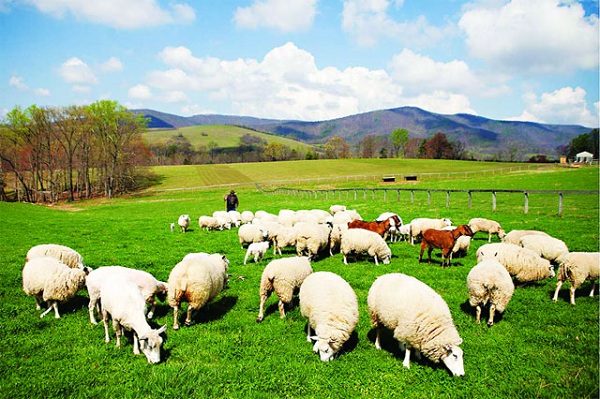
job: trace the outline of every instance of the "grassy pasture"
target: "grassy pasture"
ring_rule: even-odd
[[[239,139],[246,134],[262,138],[269,143],[273,142],[282,144],[302,152],[306,152],[311,146],[301,142],[283,137],[263,133],[237,126],[223,125],[204,125],[200,126],[185,127],[174,130],[170,129],[160,130],[149,130],[143,134],[143,139],[150,144],[155,144],[161,142],[165,142],[170,138],[174,137],[181,134],[187,138],[196,150],[201,146],[207,146],[211,142],[217,143],[218,147],[234,147],[239,145]]]
[[[0,203],[0,258],[2,262],[0,296],[0,397],[43,397],[296,397],[518,398],[582,398],[598,396],[599,310],[598,295],[590,299],[588,282],[577,292],[577,306],[568,304],[568,284],[564,285],[557,303],[552,302],[555,278],[517,288],[505,314],[492,328],[474,323],[474,312],[467,303],[466,275],[475,262],[475,250],[488,239],[477,234],[467,257],[455,259],[449,269],[417,261],[419,248],[403,242],[390,244],[394,256],[390,265],[375,266],[370,259],[362,258],[345,266],[339,253],[313,262],[314,270],[330,270],[343,276],[353,287],[359,299],[360,325],[339,358],[324,365],[305,340],[305,324],[296,301],[284,320],[279,319],[275,297],[269,298],[265,320],[257,325],[259,281],[263,266],[274,257],[270,252],[263,263],[243,265],[244,251],[239,248],[236,231],[202,232],[194,222],[189,233],[170,233],[168,226],[180,213],[189,213],[193,220],[222,208],[224,189],[149,192],[132,198],[74,203],[68,206],[45,207],[37,205]],[[117,350],[111,326],[112,341],[106,345],[102,326],[88,323],[86,291],[81,291],[73,301],[60,307],[62,318],[56,321],[51,314],[40,320],[32,298],[21,292],[21,271],[25,254],[31,246],[51,241],[77,248],[91,267],[118,264],[147,270],[165,281],[172,267],[188,252],[222,252],[230,258],[231,285],[206,308],[199,311],[193,325],[172,331],[172,309],[159,305],[153,327],[168,324],[163,363],[153,366],[133,355],[130,335]],[[507,229],[538,228],[564,240],[573,251],[598,251],[598,196],[565,196],[563,218],[556,216],[556,196],[530,196],[530,212],[524,215],[522,196],[498,195],[498,209],[493,213],[489,194],[474,194],[471,210],[466,205],[466,198],[456,193],[447,209],[444,192],[434,194],[429,205],[425,192],[416,194],[414,202],[404,193],[399,197],[355,198],[345,192],[310,198],[299,196],[261,193],[251,186],[239,185],[240,210],[325,209],[337,202],[358,210],[368,220],[385,211],[397,211],[406,222],[415,217],[450,217],[456,225],[478,216],[496,219]],[[389,333],[384,336],[383,351],[375,350],[366,301],[367,291],[377,275],[398,271],[417,277],[434,288],[447,301],[464,344],[466,377],[452,378],[443,366],[413,359],[410,370],[402,367],[402,356]],[[469,179],[417,181],[415,188],[598,190],[598,169],[559,170],[486,176]],[[170,171],[162,173],[165,187],[196,187],[218,177],[233,185],[251,181],[253,176],[285,175],[274,168],[294,166],[282,163],[251,166],[254,175],[244,169],[245,165],[216,165],[193,177],[171,182]],[[305,163],[304,173],[317,175],[320,170],[310,171],[312,161]],[[453,163],[439,163],[440,171],[452,169]],[[342,161],[332,171],[346,168]],[[439,251],[434,251],[434,259],[439,262]],[[457,162],[456,169],[468,166]]]

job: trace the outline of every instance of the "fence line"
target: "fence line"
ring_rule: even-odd
[[[353,192],[354,201],[358,200],[359,193],[362,192],[362,199],[367,200],[368,195],[372,200],[376,200],[376,192],[382,192],[383,196],[383,202],[387,201],[388,193],[391,192],[396,194],[396,201],[400,201],[401,192],[410,192],[410,202],[414,204],[414,196],[415,192],[427,192],[427,203],[430,205],[432,201],[432,193],[446,193],[446,207],[450,207],[451,193],[467,193],[468,197],[468,208],[472,208],[472,193],[491,193],[492,197],[492,210],[495,211],[497,207],[497,193],[522,194],[524,197],[524,212],[526,215],[529,211],[529,194],[536,194],[558,195],[558,215],[562,217],[564,195],[599,195],[599,191],[589,190],[522,190],[492,189],[436,189],[414,188],[353,188],[321,189],[307,190],[309,189],[279,188],[269,190],[262,188],[257,184],[257,188],[264,193],[269,194],[284,194],[298,196],[309,199],[318,199],[321,194],[327,201],[331,195],[333,199],[342,197],[342,193],[346,193],[346,197]]]

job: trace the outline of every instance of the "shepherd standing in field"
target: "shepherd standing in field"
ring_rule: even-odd
[[[234,190],[231,190],[229,194],[224,197],[224,200],[226,204],[226,210],[229,211],[236,211],[239,204],[239,201],[237,196],[236,195]]]

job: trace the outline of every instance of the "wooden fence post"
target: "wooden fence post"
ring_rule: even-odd
[[[471,209],[472,207],[472,193],[470,189],[468,192],[468,208]]]
[[[450,191],[447,191],[446,200],[446,207],[449,207],[450,203]]]
[[[428,190],[428,203],[430,206],[431,202],[431,191]]]
[[[492,210],[495,211],[496,211],[496,193],[494,190],[492,193]]]
[[[383,191],[383,201],[386,202],[387,198],[387,191],[385,188]]]
[[[354,199],[356,202],[357,198],[357,191],[358,190],[354,189]]]
[[[558,214],[561,218],[562,217],[563,209],[563,192],[559,193],[559,197]]]
[[[524,213],[527,214],[529,209],[529,197],[528,192],[525,191],[524,194]]]
[[[400,200],[400,191],[398,188],[397,193],[397,202],[401,201]]]
[[[411,203],[414,203],[414,190],[411,190]]]

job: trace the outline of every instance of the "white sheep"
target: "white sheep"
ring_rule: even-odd
[[[280,224],[287,227],[292,227],[297,221],[296,212],[292,210],[283,209],[279,211],[277,220],[279,224]]]
[[[328,249],[329,245],[329,240],[331,229],[329,225],[325,224],[297,223],[295,227],[296,231],[296,251],[298,256],[307,256],[312,260],[318,256],[318,255]]]
[[[223,230],[226,221],[223,219],[220,220],[212,216],[203,215],[199,217],[198,223],[200,228],[207,231],[214,230]]]
[[[330,256],[333,256],[334,252],[341,249],[341,241],[343,233],[348,230],[347,224],[333,224],[331,229],[329,246],[330,250]]]
[[[399,230],[402,225],[403,227],[403,222],[401,217],[395,213],[391,212],[383,212],[374,220],[380,222],[384,221],[388,219],[390,220],[390,227],[386,235],[389,236],[390,242],[397,242],[400,236]]]
[[[182,260],[193,260],[205,257],[210,255],[209,253],[203,252],[198,252],[196,253],[189,253],[184,256]]]
[[[267,241],[263,241],[261,242],[254,242],[249,244],[246,253],[243,264],[246,264],[249,257],[251,254],[254,258],[255,264],[262,260],[265,254],[269,247],[270,243]]]
[[[452,257],[457,256],[466,256],[471,244],[472,237],[468,235],[460,235],[455,241],[455,243],[451,251],[452,253]],[[441,230],[454,230],[459,226],[447,226]]]
[[[358,255],[365,253],[373,257],[376,265],[379,265],[379,258],[385,265],[390,263],[392,253],[389,247],[383,238],[378,234],[369,230],[356,228],[358,229],[348,229],[342,233],[340,249],[343,256],[344,264],[348,264],[347,259],[348,254],[353,253]]]
[[[87,271],[84,265],[83,258],[78,252],[71,248],[63,245],[55,244],[41,244],[30,248],[26,255],[26,262],[27,262],[37,257],[45,257],[47,256],[52,257],[60,261],[64,264],[71,268],[78,268]]]
[[[170,273],[168,280],[168,303],[174,310],[174,322],[173,329],[178,330],[179,326],[178,317],[180,305],[182,301],[188,302],[187,315],[185,324],[189,326],[192,320],[192,312],[200,308],[216,297],[226,286],[228,282],[228,275],[227,273],[229,261],[226,257],[217,253],[208,256],[190,260],[183,260],[173,267]]]
[[[180,227],[182,232],[185,233],[187,230],[190,224],[191,220],[188,214],[183,214],[181,215],[180,215],[177,222]]]
[[[399,227],[397,233],[399,239],[404,239],[402,240],[408,241],[408,237],[410,237],[411,233],[411,227],[410,223],[408,224],[404,224]]]
[[[231,225],[237,227],[239,227],[240,226],[242,222],[241,213],[238,211],[231,210],[227,212],[231,221]]]
[[[359,315],[357,297],[350,285],[340,276],[332,272],[320,271],[311,274],[304,279],[299,292],[300,307],[302,316],[308,319],[307,326],[307,342],[315,341],[312,352],[319,353],[321,361],[328,361],[332,360],[352,334],[358,323]],[[314,330],[315,335],[311,337],[311,329]]]
[[[550,236],[540,235],[526,235],[522,237],[519,242],[520,246],[527,248],[532,250],[542,257],[552,262],[556,262],[563,255],[567,254],[570,251],[564,241]]]
[[[411,244],[414,244],[415,238],[421,236],[424,231],[428,229],[433,229],[440,230],[447,226],[451,226],[452,224],[451,220],[446,218],[439,219],[423,218],[416,218],[410,221],[411,239]]]
[[[254,214],[252,211],[246,210],[241,212],[240,217],[241,223],[244,224],[252,223],[252,222],[254,218]]]
[[[150,320],[152,318],[156,307],[156,297],[163,301],[166,299],[167,289],[166,283],[158,280],[150,273],[145,271],[121,266],[106,266],[97,268],[86,277],[86,285],[90,299],[88,306],[90,321],[93,324],[97,324],[94,315],[94,309],[97,308],[100,314],[100,304],[103,303],[101,296],[101,288],[104,282],[110,280],[120,280],[129,281],[135,284],[142,294],[149,308],[147,316]]]
[[[571,283],[570,292],[570,303],[575,306],[575,291],[585,280],[590,280],[592,284],[589,296],[593,297],[596,280],[600,277],[600,252],[571,252],[562,256],[559,260],[559,270],[557,276],[557,285],[552,301],[557,302],[559,290],[566,279]]]
[[[290,257],[272,260],[265,268],[262,273],[259,293],[260,301],[259,313],[256,321],[260,323],[264,317],[264,306],[266,301],[274,290],[279,299],[278,305],[280,318],[285,318],[285,305],[291,303],[294,291],[298,290],[306,277],[313,272],[308,257]]]
[[[354,220],[363,220],[360,214],[356,211],[347,209],[348,210],[336,212],[333,216],[333,218],[331,222],[334,224],[346,224]]]
[[[410,354],[413,349],[421,353],[434,362],[442,361],[455,376],[464,376],[463,351],[459,346],[462,341],[453,322],[451,314],[447,304],[432,288],[414,277],[399,273],[390,273],[377,278],[369,290],[367,300],[372,325],[376,328],[375,348],[381,349],[380,340],[380,331],[383,326],[392,330],[394,338],[399,341],[405,352],[403,366],[410,368]]]
[[[36,257],[29,260],[25,265],[22,271],[23,289],[25,293],[30,296],[34,296],[36,300],[36,309],[40,310],[43,302],[47,302],[48,306],[47,310],[40,315],[41,319],[54,308],[55,318],[60,318],[58,307],[58,302],[66,302],[76,295],[78,291],[84,287],[86,274],[83,270],[76,268],[71,268],[54,257],[45,256],[47,257]]]
[[[469,302],[471,306],[476,307],[476,320],[479,325],[482,309],[489,302],[490,306],[489,311],[488,326],[494,325],[494,316],[496,311],[501,313],[504,312],[514,292],[514,284],[510,275],[503,265],[495,259],[484,259],[471,269],[467,277],[467,285],[469,292]]]
[[[163,342],[161,335],[165,330],[167,325],[155,330],[148,325],[145,316],[145,301],[136,284],[127,280],[114,279],[116,280],[105,280],[101,287],[100,294],[102,301],[102,312],[105,331],[105,342],[110,342],[108,319],[112,317],[113,327],[116,333],[116,346],[120,349],[120,340],[123,333],[123,328],[133,331],[133,354],[138,355],[141,351],[146,357],[148,362],[152,364],[160,363],[161,357],[161,349]]]
[[[504,243],[493,243],[483,245],[479,247],[476,254],[477,260],[479,262],[486,258],[496,258],[507,270],[512,277],[519,282],[526,283],[536,281],[555,276],[554,269],[548,260],[541,258],[538,254],[531,250],[514,244]]]
[[[500,240],[506,235],[500,224],[496,221],[484,218],[473,218],[469,220],[468,224],[474,234],[479,231],[488,233],[488,242],[491,242],[492,235],[496,234]]]
[[[175,228],[175,223],[173,222],[171,223],[170,224],[170,231],[173,232],[174,232]]]
[[[331,215],[335,215],[337,212],[346,211],[347,207],[344,205],[331,205],[329,208]]]
[[[245,243],[260,242],[265,241],[268,236],[268,231],[266,228],[259,226],[255,224],[242,224],[238,230],[238,239],[242,249]]]
[[[293,227],[279,226],[272,235],[273,249],[273,254],[279,253],[279,255],[283,255],[282,254],[281,248],[291,247],[295,247],[297,242],[296,229]]]
[[[520,240],[523,236],[528,235],[543,235],[548,236],[548,234],[542,231],[534,230],[512,230],[506,234],[502,240],[503,243],[508,243],[518,245],[520,245]]]

